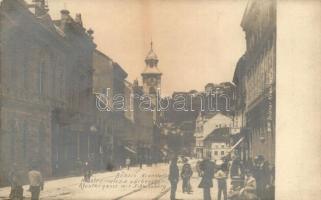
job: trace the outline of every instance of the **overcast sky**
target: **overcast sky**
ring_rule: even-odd
[[[231,81],[237,60],[245,52],[245,43],[244,34],[240,24],[247,1],[239,0],[116,0],[49,0],[50,15],[55,19],[60,17],[59,11],[64,8],[68,9],[73,17],[77,13],[81,13],[85,27],[95,30],[94,36],[98,49],[120,64],[129,73],[128,80],[131,81],[138,78],[141,84],[141,73],[145,66],[144,59],[150,47],[150,41],[153,40],[155,51],[159,58],[159,68],[163,74],[162,79],[162,94],[169,95],[174,91],[188,91],[192,89],[202,90],[208,82],[218,83],[224,81]]]

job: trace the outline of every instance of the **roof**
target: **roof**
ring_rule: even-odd
[[[244,75],[246,68],[246,56],[244,55],[241,57],[240,57],[237,63],[234,73],[233,77],[233,81],[236,85],[238,84],[240,80],[239,79]]]
[[[143,72],[142,71],[142,75],[149,74],[157,74],[161,75],[162,74],[159,69],[155,66],[156,67],[152,67],[146,66]]]
[[[145,59],[146,60],[158,60],[158,58],[155,52],[154,53],[152,46],[151,48]]]
[[[151,46],[150,50],[147,55],[145,59],[146,66],[142,74],[143,75],[153,74],[162,75],[162,74],[158,68],[157,69],[158,60],[157,56],[153,50],[153,44],[151,41]]]
[[[222,128],[214,129],[204,140],[204,142],[229,142],[230,135],[229,132],[229,128],[225,127],[227,128]]]

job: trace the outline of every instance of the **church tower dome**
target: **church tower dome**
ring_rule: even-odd
[[[158,58],[156,54],[153,50],[153,42],[151,42],[151,48],[147,55],[145,59],[145,62],[147,66],[153,67],[157,66],[158,62]]]
[[[141,74],[143,81],[144,94],[149,95],[155,96],[157,91],[159,91],[161,86],[161,76],[162,74],[158,68],[158,66],[157,66],[159,61],[157,56],[153,48],[153,42],[151,42],[151,46],[149,51],[145,59],[145,61],[146,65],[144,70]]]

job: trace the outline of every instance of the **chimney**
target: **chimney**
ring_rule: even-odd
[[[29,7],[34,7],[35,9],[35,14],[36,16],[40,16],[44,15],[49,11],[47,3],[45,0],[33,0],[32,2],[34,3]]]
[[[61,15],[61,25],[60,25],[62,30],[65,31],[66,25],[70,20],[69,11],[65,9],[64,9],[60,11]]]
[[[77,13],[75,17],[75,22],[79,24],[81,26],[83,26],[81,14],[79,13]]]
[[[94,32],[90,27],[87,32],[90,38],[93,40],[93,36],[92,36]]]

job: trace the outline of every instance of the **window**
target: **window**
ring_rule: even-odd
[[[28,136],[27,123],[24,121],[22,125],[23,128],[22,129],[23,145],[23,155],[26,163],[28,161],[27,154],[27,149],[28,145],[27,147]]]
[[[224,144],[220,146],[222,147],[220,148],[224,148]]]
[[[28,89],[28,71],[27,60],[27,56],[28,55],[24,54],[23,69],[23,85],[24,89]]]
[[[224,151],[221,151],[221,155],[224,155]]]
[[[218,151],[215,151],[214,154],[217,155],[218,155]]]
[[[44,62],[39,65],[38,78],[38,92],[39,94],[43,94],[44,80]]]
[[[17,132],[15,124],[16,122],[13,120],[9,122],[10,130],[11,130],[10,133],[11,131],[10,137],[11,135],[10,139],[10,143],[11,147],[10,146],[10,151],[12,162],[16,161],[15,160],[15,155],[16,151],[15,153],[16,137],[16,130]]]

